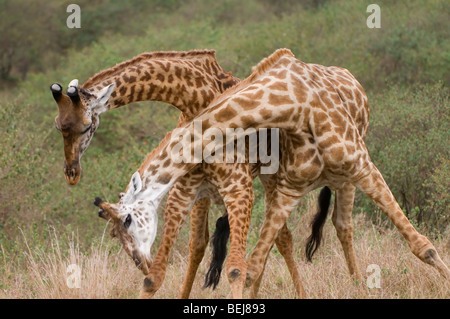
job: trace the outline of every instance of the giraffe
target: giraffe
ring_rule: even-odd
[[[337,88],[350,95],[359,94],[354,90],[355,82],[349,80],[340,68],[319,68],[297,60],[289,49],[279,49],[255,67],[251,75],[216,98],[207,109],[199,114],[194,121],[184,127],[195,137],[194,122],[202,124],[202,133],[209,128],[217,128],[224,132],[229,128],[282,128],[290,138],[281,140],[280,147],[291,151],[282,158],[276,187],[270,197],[260,237],[244,272],[234,268],[229,274],[237,281],[245,280],[247,286],[251,286],[262,272],[267,255],[276,237],[292,210],[307,192],[325,185],[334,190],[344,190],[349,193],[356,187],[372,199],[375,203],[388,217],[406,240],[412,253],[422,261],[434,267],[446,278],[450,278],[449,270],[430,241],[413,227],[402,211],[380,173],[371,160],[364,142],[354,121],[344,107]],[[200,164],[190,162],[179,163],[172,160],[169,155],[176,143],[169,142],[156,151],[156,155],[144,165],[144,169],[133,174],[127,192],[116,205],[97,200],[98,207],[126,219],[130,215],[137,217],[152,214],[158,206],[162,197],[179,178]],[[217,152],[224,146],[215,141],[208,143],[201,139],[194,140],[188,147],[192,155],[195,149],[213,145],[212,150]],[[149,281],[145,278],[141,294],[145,298]],[[339,81],[332,83],[328,78],[329,73],[335,73]],[[130,231],[135,236],[138,229]],[[138,231],[147,232],[144,227]]]
[[[364,135],[367,129],[368,119],[368,109],[364,89],[363,91],[361,86],[361,94],[352,100],[341,92],[341,98],[346,106],[350,111],[358,124],[360,124],[360,130],[362,135]],[[277,239],[279,239],[278,247],[288,264],[295,265],[295,262],[293,258],[292,243],[292,237],[285,224],[279,236]],[[340,238],[343,238],[342,243],[345,255],[348,259],[348,256],[354,256],[354,252],[351,237],[352,233],[346,229],[341,230],[341,228],[337,228],[339,236],[341,234],[343,230],[347,230],[347,236],[340,236]],[[121,227],[123,223],[119,219],[111,218],[117,215],[113,214],[110,216],[108,215],[106,219],[113,219],[113,230],[119,238],[122,232],[126,232],[125,228]],[[273,179],[270,175],[262,175],[263,184],[266,190],[266,194],[270,194],[272,189],[275,187]],[[300,282],[300,277],[295,267],[288,267],[292,277],[294,278],[294,282]],[[357,270],[357,266],[354,258],[348,260],[350,272],[352,274]],[[188,278],[185,280],[192,284],[193,278],[190,274],[195,274],[195,271],[188,271]],[[346,221],[351,225],[351,215],[352,207],[349,208]],[[202,256],[198,258],[198,262],[194,263],[195,267],[197,267],[203,255],[203,252],[198,255]],[[252,290],[251,296],[255,298],[258,288]],[[125,247],[129,246],[130,243],[123,239],[121,240]],[[186,297],[188,294],[184,293],[186,285],[183,285],[182,296]],[[152,287],[160,287],[156,283],[152,278]],[[199,223],[200,227],[205,230],[205,223]],[[336,209],[333,217],[338,216]],[[160,264],[166,265],[167,259]],[[147,157],[147,161],[154,153],[153,151],[152,154]],[[123,237],[128,239],[128,235],[124,234]],[[191,241],[190,247],[196,246],[191,244],[195,241]],[[163,274],[162,276],[154,276],[157,278],[163,278]],[[199,239],[200,242],[206,243],[206,241]],[[192,234],[198,234],[193,229]],[[191,225],[192,230],[195,226],[195,224]],[[360,276],[359,270],[355,273]],[[220,196],[216,196],[219,197],[216,201],[220,201]],[[346,238],[348,242],[346,246],[345,244]],[[170,250],[170,248],[166,248],[166,252]],[[138,259],[134,258],[139,265]],[[186,186],[183,182],[179,184]],[[208,196],[214,196],[214,194],[209,194]],[[351,261],[355,262],[353,267]],[[340,201],[336,201],[336,206]],[[301,297],[301,292],[297,294]],[[188,267],[191,268],[191,262]],[[353,197],[350,204],[352,205]],[[162,280],[155,279],[159,282]],[[199,231],[200,235],[203,231]],[[164,256],[168,256],[167,252]],[[214,283],[214,287],[218,282]],[[335,79],[329,78],[333,81]],[[202,200],[197,198],[200,202]],[[348,75],[352,78],[351,74]],[[344,215],[345,212],[340,215]],[[163,242],[167,242],[164,239]],[[158,265],[161,263],[155,263]],[[162,273],[165,269],[161,271]],[[157,288],[154,289],[155,292]]]
[[[196,50],[187,52],[159,52],[145,53],[94,75],[78,89],[78,80],[71,81],[66,95],[62,93],[61,85],[55,83],[50,88],[58,105],[59,113],[55,120],[56,128],[62,132],[64,138],[65,160],[64,170],[66,181],[74,186],[80,180],[81,172],[80,160],[99,125],[99,117],[102,113],[139,100],[157,100],[171,103],[182,111],[178,126],[186,122],[207,106],[212,99],[227,88],[237,83],[239,79],[224,71],[218,64],[213,50]],[[205,175],[216,176],[215,170],[233,171],[235,175],[247,176],[251,181],[256,175],[254,166],[250,171],[243,165],[228,164],[226,165],[212,165],[204,172],[200,170],[183,178],[174,186],[169,195],[164,215],[165,223],[161,244],[150,271],[148,263],[141,263],[130,243],[130,236],[123,229],[123,223],[113,223],[111,235],[118,238],[124,245],[124,250],[130,255],[145,274],[151,276],[155,293],[163,281],[169,253],[184,218],[192,206],[189,265],[181,293],[181,297],[188,297],[199,264],[203,257],[208,240],[207,213],[211,201],[221,204],[223,202],[217,190],[206,180],[194,204],[190,194],[185,193],[186,185],[198,183]],[[294,284],[300,297],[304,295],[299,276],[291,251],[285,249],[291,243],[287,227],[284,232],[289,238],[278,245],[286,260],[294,279]],[[217,186],[221,182],[214,177]],[[154,239],[155,229],[153,233],[149,238]]]
[[[182,112],[178,123],[182,123],[190,119],[212,101],[212,99],[227,88],[237,83],[239,79],[226,72],[220,67],[215,59],[215,50],[193,50],[188,52],[160,51],[143,53],[131,59],[96,74],[87,80],[77,92],[78,80],[70,81],[67,95],[62,92],[61,84],[55,83],[50,88],[57,104],[59,113],[55,120],[56,128],[63,133],[65,158],[64,167],[64,174],[67,182],[72,185],[76,185],[79,181],[81,176],[81,158],[88,146],[99,124],[99,115],[105,112],[133,102],[149,100],[162,101],[172,104]]]
[[[300,281],[298,272],[296,272],[295,262],[292,257],[293,255],[292,248],[287,248],[293,245],[288,243],[292,242],[291,236],[287,227],[284,227],[281,232],[279,238],[278,236],[279,242],[277,245],[280,251],[286,260],[286,262],[292,267],[288,267],[290,271],[291,275],[294,279],[294,285],[298,287],[299,285],[295,283]],[[351,235],[351,229],[340,227],[342,228],[337,228],[338,232],[338,235],[341,239],[344,250],[345,255],[349,264],[349,269],[351,274],[356,273],[356,277],[359,278],[361,277],[356,264],[356,260],[352,244]],[[364,110],[365,105],[361,96],[364,97],[365,95],[364,91],[362,91],[359,100],[355,100],[353,104],[347,108],[352,110],[352,117],[357,115],[364,120],[357,119],[362,123],[363,130],[362,128],[360,132],[365,132],[366,128],[364,127],[364,123],[368,123],[368,119],[364,118],[368,116],[368,110]],[[198,253],[190,253],[190,256],[196,256],[198,255],[203,256],[204,252],[204,248],[198,248],[205,244],[208,240],[200,239],[197,240],[193,239],[190,245],[194,250],[196,246]],[[165,265],[167,262],[168,251],[170,251],[170,248],[173,243],[173,240],[172,243],[166,245],[166,254],[158,254],[162,250],[158,250],[157,259],[159,261],[159,256],[164,256],[163,261],[154,263],[153,269],[158,269],[157,265]],[[188,276],[185,282],[192,282],[195,275],[195,270],[197,269],[199,261],[197,262],[189,263],[189,269],[195,269],[193,270],[188,270]],[[165,270],[163,266],[160,271],[163,275],[154,276],[157,280],[151,280],[154,282],[155,290],[160,286],[156,283],[163,281],[157,278],[164,278],[163,274]],[[265,182],[263,182],[267,195],[271,192],[267,185],[267,182],[270,183],[269,178],[264,178]],[[187,285],[183,285],[182,296],[189,296],[189,288],[186,288]],[[347,223],[351,226],[351,212],[352,210],[350,206],[349,213],[346,219]],[[341,98],[343,99],[344,103],[348,104],[349,98],[342,93]],[[119,238],[120,232],[116,229],[122,229],[119,227],[111,232],[115,233]],[[206,199],[198,199],[199,202],[194,205],[194,211],[196,206],[197,205],[201,206],[200,201],[206,201]],[[347,236],[339,236],[343,231],[347,231]],[[168,78],[167,74],[162,75],[158,74],[158,78],[164,77]],[[338,214],[334,213],[333,217],[340,216],[340,215],[344,216],[344,213]],[[196,223],[192,223],[191,228],[194,229]],[[103,87],[98,84],[97,89],[99,90]],[[131,103],[130,96],[125,98]],[[298,288],[297,287],[297,292],[301,292],[301,288]],[[205,223],[198,222],[199,225],[204,225]],[[136,85],[132,81],[129,85]],[[180,220],[178,217],[178,221],[175,222],[175,226]],[[197,257],[193,259],[201,260],[202,259]],[[199,242],[204,243],[195,245],[194,243],[198,243]],[[336,201],[336,207],[339,202],[343,201]],[[177,230],[176,230],[171,233],[177,233]],[[359,112],[358,108],[363,109]],[[352,205],[353,200],[349,201]],[[169,242],[167,241],[163,240],[164,243]],[[133,64],[129,63],[125,63],[128,65]],[[97,78],[101,78],[101,76],[97,76]],[[197,216],[197,214],[193,214],[193,216]],[[253,297],[257,294],[253,293]],[[169,199],[168,203],[172,202]],[[134,92],[131,89],[130,92]],[[118,104],[116,102],[112,104]],[[169,214],[165,214],[166,217]],[[169,227],[165,227],[166,230]],[[122,241],[126,241],[123,238]],[[208,81],[208,78],[205,79]],[[161,73],[161,69],[159,72]],[[114,93],[111,95],[115,95]],[[335,212],[337,211],[335,208]],[[174,224],[173,222],[170,224]],[[110,71],[107,72],[111,73]],[[340,231],[338,230],[343,229]]]

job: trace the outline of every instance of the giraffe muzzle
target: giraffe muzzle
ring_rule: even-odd
[[[79,162],[75,163],[73,163],[69,167],[65,161],[64,166],[64,175],[67,183],[71,185],[76,185],[79,181],[81,177],[81,166]]]
[[[151,261],[146,258],[140,254],[140,253],[135,250],[132,253],[132,258],[135,263],[136,267],[143,272],[144,275],[148,275],[150,267],[151,267]]]

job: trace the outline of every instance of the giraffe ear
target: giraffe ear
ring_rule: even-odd
[[[98,92],[97,97],[98,104],[99,106],[103,106],[106,104],[110,97],[114,89],[115,85],[116,84],[112,83],[111,84],[107,86],[100,91]]]
[[[135,172],[132,177],[131,181],[131,185],[132,187],[131,191],[133,195],[137,195],[142,189],[142,180],[140,175],[139,172]]]

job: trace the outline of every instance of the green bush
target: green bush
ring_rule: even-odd
[[[431,228],[437,227],[441,230],[447,226],[439,223],[443,219],[435,217],[445,210],[445,200],[436,206],[430,203],[431,198],[437,199],[442,196],[441,190],[442,176],[447,171],[442,158],[447,160],[450,156],[450,127],[449,88],[441,84],[407,87],[394,87],[390,90],[369,98],[369,102],[371,106],[371,116],[368,136],[366,142],[372,159],[381,172],[397,200],[408,217],[418,224],[423,223]],[[373,212],[373,206],[362,204],[368,212]]]
[[[444,229],[450,225],[450,214],[449,210],[450,204],[450,159],[442,156],[437,160],[437,165],[434,171],[424,182],[424,187],[426,190],[426,199],[424,207],[424,211],[428,213],[429,224],[437,226],[436,228]]]

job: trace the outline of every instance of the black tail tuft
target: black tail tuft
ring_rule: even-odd
[[[306,256],[308,261],[311,262],[314,254],[319,247],[321,242],[322,236],[322,230],[327,217],[330,203],[331,199],[331,189],[325,186],[321,191],[318,198],[319,210],[314,217],[311,224],[312,228],[312,234],[308,237],[306,247]]]
[[[216,229],[211,239],[211,243],[213,248],[212,255],[211,263],[208,271],[205,277],[205,281],[204,288],[210,287],[214,290],[219,282],[223,264],[227,253],[227,244],[230,233],[229,221],[228,220],[228,215],[226,214],[218,219],[216,223]]]

